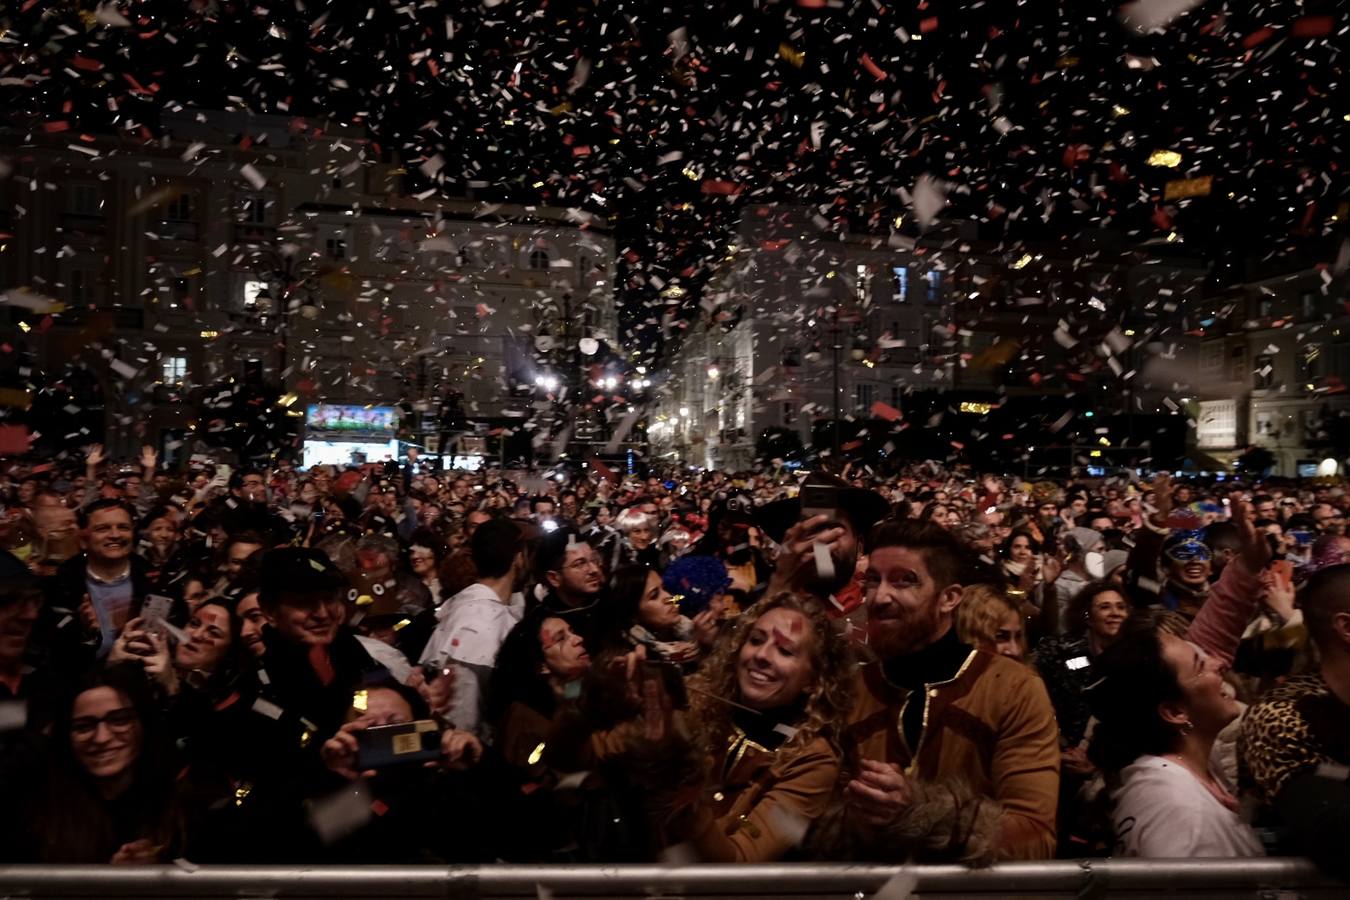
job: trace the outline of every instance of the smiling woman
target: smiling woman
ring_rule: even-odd
[[[1120,855],[1151,857],[1224,857],[1265,855],[1255,831],[1241,819],[1232,787],[1209,762],[1218,733],[1241,714],[1237,703],[1225,690],[1221,664],[1195,644],[1166,631],[1159,620],[1147,615],[1131,622],[1128,632],[1102,654],[1096,666],[1101,681],[1093,690],[1093,707],[1099,721],[1089,748],[1089,757],[1107,773],[1114,809],[1116,849]]]
[[[27,814],[7,817],[22,830],[3,841],[5,856],[51,863],[149,863],[171,859],[181,848],[181,826],[176,799],[175,768],[169,761],[170,746],[140,673],[127,666],[113,666],[75,694],[61,710],[53,732],[53,744],[45,778],[30,779],[27,796],[14,808],[27,810]]]
[[[814,599],[788,592],[763,599],[742,616],[740,625],[688,683],[691,707],[684,721],[693,730],[692,742],[702,764],[703,790],[693,795],[677,788],[663,797],[658,790],[649,797],[660,818],[669,823],[663,838],[669,844],[688,842],[703,860],[713,862],[760,862],[777,860],[790,853],[830,804],[841,767],[840,732],[852,700],[850,650]]]

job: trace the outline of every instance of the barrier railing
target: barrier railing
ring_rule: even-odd
[[[54,898],[125,897],[170,898],[407,898],[528,898],[532,900],[599,897],[679,898],[685,897],[764,898],[770,897],[899,900],[909,896],[1070,898],[1183,896],[1219,898],[1350,897],[1350,885],[1325,878],[1308,860],[1289,858],[1239,860],[1148,860],[1122,859],[1011,863],[975,870],[957,866],[861,866],[806,864],[658,866],[535,866],[495,865],[471,867],[389,866],[356,867],[234,866],[0,866],[0,897]]]

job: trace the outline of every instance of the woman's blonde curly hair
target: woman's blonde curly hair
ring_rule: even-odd
[[[725,752],[732,729],[733,706],[717,698],[739,702],[737,667],[738,657],[755,623],[767,613],[776,609],[795,611],[807,619],[813,639],[810,643],[809,657],[813,678],[804,703],[804,719],[781,749],[792,751],[800,750],[819,736],[824,738],[836,752],[842,753],[841,734],[853,701],[854,658],[846,640],[827,617],[820,601],[805,595],[783,592],[760,600],[739,616],[734,627],[690,680],[690,721],[695,722],[695,739],[702,751],[719,760]]]

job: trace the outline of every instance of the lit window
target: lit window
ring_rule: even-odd
[[[899,266],[893,267],[894,283],[895,287],[894,294],[894,301],[898,303],[904,303],[908,301],[909,279],[909,271],[907,267]]]
[[[187,378],[187,357],[175,356],[161,357],[161,382],[166,385],[181,386]]]
[[[258,298],[260,293],[266,289],[266,282],[254,280],[244,281],[243,294],[243,307],[248,310],[253,310],[258,308]]]
[[[932,270],[926,273],[927,289],[927,302],[932,303],[940,302],[941,298],[942,280],[942,272],[937,270]]]
[[[862,264],[855,265],[855,289],[858,300],[865,304],[871,301],[871,272],[869,266]]]

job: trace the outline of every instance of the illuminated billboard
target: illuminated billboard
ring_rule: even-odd
[[[307,407],[307,428],[312,432],[320,432],[359,435],[393,435],[397,432],[399,417],[396,407],[326,404],[314,404]]]

